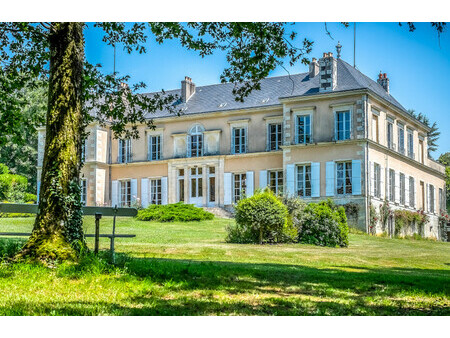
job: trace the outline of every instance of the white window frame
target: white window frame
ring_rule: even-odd
[[[307,162],[307,163],[296,164],[296,192],[297,196],[304,198],[311,198],[312,194],[312,167],[311,163]],[[306,167],[309,167],[309,180],[306,179]],[[308,180],[309,182],[309,188],[306,187]],[[302,180],[300,180],[300,173],[302,177]],[[309,189],[309,194],[307,194],[307,189]]]
[[[203,197],[203,186],[205,182],[203,180],[203,169],[205,169],[201,166],[194,166],[196,167],[191,167],[187,170],[189,170],[189,184],[190,198],[199,198]],[[195,191],[192,188],[192,182],[195,181]],[[195,173],[193,174],[191,169],[195,169]],[[194,193],[195,192],[195,195],[193,195]]]
[[[132,162],[132,146],[131,139],[119,139],[118,142],[118,163],[128,163]],[[125,148],[123,145],[124,141],[125,143]],[[122,151],[120,150],[122,147]],[[125,150],[125,154],[124,152],[123,150]]]
[[[374,196],[377,198],[381,198],[381,165],[375,162],[373,167],[374,169],[374,183],[373,181],[374,187]]]
[[[190,169],[184,168],[177,168],[177,197],[178,197],[177,201],[180,202],[185,202],[185,180],[187,176],[187,175],[186,171]],[[180,184],[182,180],[183,191],[180,191]],[[183,175],[180,174],[180,170],[183,170]]]
[[[163,147],[163,135],[160,131],[155,133],[149,132],[147,135],[147,144],[148,150],[147,157],[148,161],[155,161],[160,160],[162,159]],[[159,153],[156,154],[156,156],[153,156],[153,138],[159,138],[159,142],[156,142],[157,148],[159,145]]]
[[[414,149],[414,130],[410,128],[407,128],[407,156],[413,159],[415,158]]]
[[[409,178],[409,183],[408,181],[409,187],[409,206],[412,208],[414,208],[415,202],[415,180],[411,175]]]
[[[280,148],[283,144],[283,125],[282,121],[271,121],[267,123],[267,150],[270,151],[277,151],[282,149]],[[275,126],[274,125],[280,128],[280,131],[277,130],[275,139],[276,139],[275,147],[276,148],[272,149],[272,139],[271,126]]]
[[[406,205],[406,177],[404,173],[400,172],[399,175],[399,192],[400,196],[399,197],[399,201],[400,205]]]
[[[333,108],[334,118],[334,137],[333,137],[335,141],[340,141],[351,140],[353,137],[353,106],[337,106]],[[350,125],[349,136],[348,138],[340,139],[338,139],[338,129],[337,117],[339,113],[343,113],[348,111],[349,115]],[[345,128],[343,132],[346,132]]]
[[[268,185],[271,190],[276,194],[280,193],[282,194],[284,190],[284,173],[282,169],[277,169],[279,170],[268,170]],[[272,185],[272,174],[276,175],[275,176],[274,181],[275,185]]]
[[[198,124],[196,124],[191,127],[187,136],[187,151],[188,157],[202,157],[204,153],[204,134],[205,129],[202,125]],[[192,153],[192,143],[194,135],[196,138],[196,142],[197,146],[195,152],[195,154]]]
[[[149,178],[149,204],[161,205],[162,203],[162,180],[159,176],[159,178]]]
[[[353,168],[352,161],[336,161],[335,164],[335,191],[336,195],[341,196],[348,195],[352,195],[353,191]],[[343,164],[344,168],[343,169],[343,192],[341,193],[338,192],[339,186],[338,188],[338,183],[339,177],[338,179],[339,164]],[[348,186],[347,181],[347,174],[349,171],[350,173],[349,179],[350,183]],[[349,170],[347,166],[350,165],[350,171]],[[348,191],[348,187],[350,187],[350,192]]]
[[[428,209],[430,213],[435,213],[436,209],[436,205],[435,193],[435,189],[434,185],[430,184],[428,184],[429,193],[428,191],[429,199],[429,205]]]
[[[388,188],[388,200],[391,202],[395,202],[395,170],[391,168],[389,168],[388,173],[388,183],[389,181]]]
[[[389,117],[387,117],[386,120],[386,144],[387,148],[392,149],[390,150],[395,150],[394,135],[394,128],[395,120]]]
[[[245,126],[233,126],[231,130],[231,146],[232,154],[242,154],[247,153],[248,128]],[[235,133],[239,130],[239,134],[238,138],[239,142],[238,148],[238,151],[236,151],[236,137]],[[242,135],[242,131],[243,133],[245,135]]]
[[[405,127],[403,123],[397,123],[397,137],[398,141],[397,150],[398,152],[404,155],[405,153]],[[401,136],[402,134],[402,138]]]
[[[119,180],[120,188],[120,206],[123,207],[129,207],[131,204],[131,179],[122,179],[124,180]],[[126,189],[129,189],[129,194],[127,193],[128,192],[124,193],[123,184],[124,184]],[[129,188],[126,186],[129,185]]]
[[[232,175],[233,181],[232,179],[233,202],[236,203],[245,196],[246,192],[246,186],[247,188],[246,181],[246,174],[247,173],[244,172],[240,173],[233,173]],[[238,183],[238,187],[236,187],[236,183]]]
[[[81,181],[81,201],[82,205],[86,206],[87,204],[87,195],[88,189],[87,180],[86,178],[82,178]]]
[[[302,113],[297,113],[295,116],[295,143],[298,144],[308,144],[313,142],[312,134],[313,124],[312,117],[312,113],[300,112]],[[303,136],[304,138],[303,142],[300,142],[300,137],[303,135],[300,135],[299,130],[299,119],[302,118],[309,118],[309,133],[304,132]],[[307,137],[309,137],[309,140],[307,140]]]

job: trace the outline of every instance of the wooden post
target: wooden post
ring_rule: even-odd
[[[114,249],[115,235],[116,217],[116,216],[118,209],[116,205],[114,209],[113,224],[112,235],[110,244],[111,258],[113,265],[115,262],[115,253]]]
[[[95,241],[94,252],[97,256],[99,249],[99,241],[100,229],[99,231],[100,225],[100,220],[102,216],[102,214],[100,213],[95,213]]]

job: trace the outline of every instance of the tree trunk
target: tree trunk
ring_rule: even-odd
[[[84,121],[82,113],[84,45],[83,30],[83,23],[54,23],[49,35],[50,47],[50,71],[45,151],[42,170],[39,209],[31,236],[18,256],[44,261],[76,259],[78,253],[85,245],[82,226],[81,196],[79,179],[81,166],[81,151],[82,135],[84,131]]]

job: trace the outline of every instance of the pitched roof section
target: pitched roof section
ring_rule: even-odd
[[[206,86],[197,86],[195,93],[186,103],[179,104],[185,115],[196,114],[252,108],[270,107],[271,106],[280,105],[279,99],[284,98],[315,95],[319,93],[319,75],[311,79],[309,77],[309,73],[301,73],[297,74],[266,78],[261,81],[261,89],[252,91],[250,95],[241,102],[236,102],[232,90],[234,85],[230,83],[210,85]],[[403,111],[407,110],[396,100],[384,90],[384,88],[341,59],[337,59],[337,85],[333,93],[338,92],[364,89],[368,89]],[[164,111],[160,111],[154,114],[148,114],[147,118],[170,117],[169,113]],[[181,96],[181,89],[168,91],[166,93]]]

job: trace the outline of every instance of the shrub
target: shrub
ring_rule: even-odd
[[[210,220],[214,218],[213,214],[195,206],[190,204],[184,204],[180,202],[179,203],[164,205],[151,205],[144,209],[139,210],[137,215],[137,219],[143,221],[151,221],[153,220],[163,222],[172,222],[179,221],[184,222],[193,221]]]
[[[0,239],[0,260],[2,260],[6,258],[11,258],[17,253],[18,253],[25,243],[26,241],[23,239],[19,239],[4,238]]]
[[[2,164],[0,168],[0,201],[4,200],[11,202],[24,202],[28,181],[26,177],[18,175],[10,174],[8,167]]]
[[[292,225],[287,222],[288,211],[286,207],[271,191],[266,189],[264,191],[255,193],[253,196],[240,200],[236,207],[235,213],[236,225],[227,227],[228,236],[226,241],[236,243],[272,243],[291,242],[295,240],[296,235],[296,231]]]
[[[330,200],[317,203],[311,203],[306,206],[303,212],[298,214],[294,219],[294,225],[298,230],[298,238],[299,242],[317,245],[334,247],[339,246],[344,247],[348,247],[348,233],[349,231],[344,207],[338,207]]]

